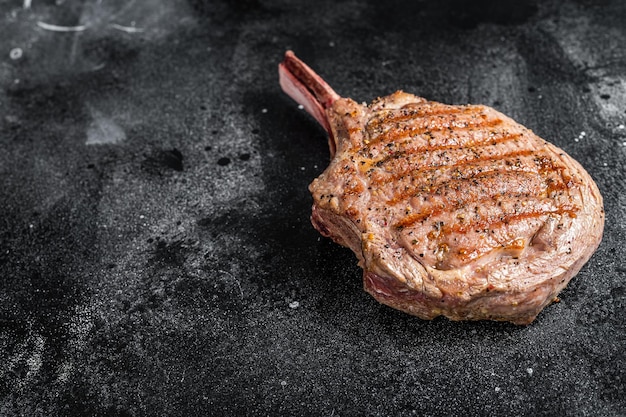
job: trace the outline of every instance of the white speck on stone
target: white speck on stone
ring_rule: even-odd
[[[42,359],[44,351],[45,344],[45,340],[42,336],[36,335],[34,342],[34,348],[32,353],[30,357],[26,361],[29,369],[27,373],[28,376],[32,376],[38,373],[42,365]]]
[[[9,55],[12,60],[16,60],[20,59],[23,55],[23,50],[20,48],[14,48],[10,51]]]
[[[501,388],[499,387],[495,387],[495,392],[500,392],[501,390]]]
[[[268,112],[268,109],[266,108],[264,108],[260,111],[265,114],[266,113]]]
[[[6,121],[7,122],[11,124],[15,124],[19,123],[19,119],[17,116],[13,115],[8,115],[4,117]]]
[[[143,215],[139,215],[140,220],[141,219],[144,219],[146,217]]]
[[[603,164],[604,167],[607,167],[608,165],[607,161],[606,163],[605,161]]]
[[[65,362],[58,367],[58,373],[57,380],[62,383],[64,383],[68,381],[71,375],[73,370],[73,366],[71,363]]]
[[[289,307],[293,309],[295,309],[299,307],[300,305],[301,304],[297,301],[293,301],[289,303]]]
[[[580,139],[579,138],[575,138],[574,140],[575,142],[579,142]]]
[[[300,104],[299,106],[298,104],[298,109],[302,110],[303,108],[304,110],[304,106]]]
[[[623,124],[621,124],[616,127],[619,129],[624,129],[625,127],[625,125]]]
[[[530,368],[530,367],[526,369],[526,371],[530,377],[531,375],[532,377],[533,371],[534,373],[533,368]]]
[[[586,132],[585,131],[581,131],[579,135],[581,137],[582,137],[586,136]]]
[[[279,383],[283,386],[283,387],[287,385],[287,381],[283,380]]]
[[[87,136],[86,145],[111,144],[117,143],[126,140],[126,135],[123,129],[110,118],[106,116],[101,112],[95,109],[90,109],[91,111],[92,121],[87,130]]]
[[[334,41],[330,41],[329,44],[330,47],[335,47],[335,43]]]
[[[301,171],[305,171],[306,168],[303,166],[301,167],[300,168]]]

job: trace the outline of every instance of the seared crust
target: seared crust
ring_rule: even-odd
[[[398,92],[375,101],[366,108],[349,99],[339,99],[326,111],[337,150],[329,168],[309,186],[314,198],[313,223],[319,231],[355,251],[364,270],[364,288],[381,302],[426,319],[442,315],[455,319],[492,319],[524,324],[531,322],[544,306],[550,303],[595,251],[601,239],[604,221],[601,197],[596,185],[584,169],[562,150],[536,136],[533,132],[493,109],[485,106],[455,106],[432,102],[406,93]]]

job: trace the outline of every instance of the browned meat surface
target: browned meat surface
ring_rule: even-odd
[[[380,302],[426,320],[442,315],[454,320],[492,319],[528,325],[550,303],[587,261],[600,243],[604,222],[602,198],[595,183],[581,165],[564,152],[506,116],[489,107],[477,105],[445,105],[399,91],[365,106],[347,98],[341,98],[291,52],[287,52],[279,71],[283,89],[306,108],[330,133],[332,159],[329,166],[309,187],[314,199],[312,224],[324,235],[354,251],[364,272],[364,288]]]

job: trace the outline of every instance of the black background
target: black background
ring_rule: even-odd
[[[626,233],[626,4],[622,1],[459,1],[324,1],[250,0],[237,2],[189,0],[101,1],[1,1],[0,7],[0,415],[52,416],[57,415],[314,415],[337,416],[626,415],[626,271],[624,237]],[[399,89],[449,104],[480,103],[496,107],[568,152],[592,174],[605,198],[606,220],[604,243],[561,295],[561,302],[547,307],[534,323],[525,327],[489,322],[457,323],[442,319],[423,321],[380,305],[362,291],[361,272],[352,253],[319,236],[309,223],[311,199],[306,186],[329,162],[325,132],[278,88],[276,66],[289,48],[319,72],[339,94],[366,102]],[[77,29],[63,33],[48,24]]]

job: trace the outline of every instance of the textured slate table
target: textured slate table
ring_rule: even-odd
[[[243,1],[46,2],[17,0],[0,3],[0,415],[52,416],[57,415],[324,415],[328,416],[407,415],[501,415],[626,416],[626,252],[624,242],[626,231],[626,3],[619,1],[520,2],[510,10],[495,1],[460,2],[338,2]],[[362,291],[360,271],[352,254],[323,238],[310,226],[308,183],[323,170],[329,158],[324,132],[278,88],[276,66],[287,48],[293,49],[342,94],[364,102],[400,89],[447,103],[484,103],[503,111],[570,153],[592,174],[604,195],[607,220],[604,241],[596,254],[561,295],[562,302],[549,306],[531,326],[523,327],[491,322],[455,323],[441,318],[428,323],[379,305]]]

